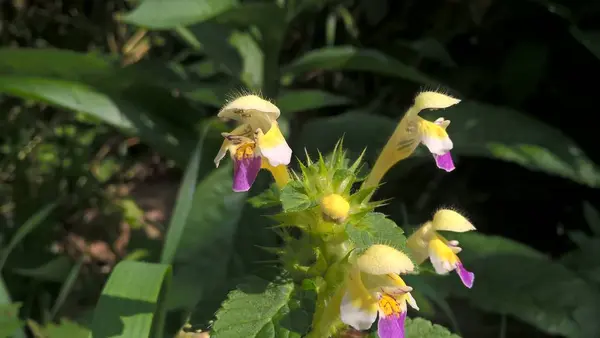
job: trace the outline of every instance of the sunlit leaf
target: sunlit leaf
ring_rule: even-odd
[[[171,277],[171,269],[169,265],[130,261],[123,261],[116,265],[103,290],[95,310],[91,327],[91,337],[163,337],[164,309],[165,311],[164,297],[168,290]]]
[[[145,0],[131,12],[121,17],[122,20],[128,23],[147,28],[154,29],[170,29],[179,26],[184,26],[203,21],[218,15],[236,5],[237,0],[171,0],[167,1],[159,0]]]

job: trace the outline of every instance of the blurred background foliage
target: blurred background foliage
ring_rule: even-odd
[[[464,261],[477,275],[476,287],[468,293],[453,279],[424,274],[408,278],[422,310],[418,315],[445,326],[464,337],[600,337],[600,217],[594,206],[600,206],[600,159],[595,121],[600,70],[600,3],[596,1],[392,0],[175,0],[165,1],[3,0],[0,9],[0,337],[86,337],[92,329],[95,336],[158,337],[164,333],[186,335],[208,328],[219,305],[244,275],[262,270],[270,255],[257,247],[277,243],[268,220],[246,203],[246,194],[232,194],[230,166],[216,170],[212,161],[227,125],[214,119],[219,106],[238,91],[260,92],[281,107],[283,128],[297,157],[330,151],[340,136],[354,158],[366,147],[370,165],[419,89],[439,89],[464,99],[462,103],[442,113],[453,122],[450,128],[458,169],[448,175],[434,168],[429,153],[419,152],[390,171],[376,197],[394,199],[382,210],[409,231],[442,205],[464,210],[481,232],[461,236]],[[251,195],[267,187],[271,178],[262,173]],[[409,337],[423,337],[427,334],[409,329]]]

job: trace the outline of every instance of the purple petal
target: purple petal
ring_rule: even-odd
[[[232,189],[236,192],[243,192],[248,191],[254,182],[256,178],[261,167],[261,157],[256,157],[244,158],[240,160],[234,159],[234,168],[233,185]]]
[[[465,269],[463,265],[459,262],[456,267],[456,271],[464,285],[469,289],[473,287],[475,277],[474,273],[471,272]]]
[[[433,154],[433,156],[436,162],[438,168],[445,170],[446,172],[450,172],[454,170],[455,168],[451,155],[449,151],[442,155]]]
[[[399,315],[393,314],[387,317],[380,314],[378,324],[378,334],[380,338],[405,338],[405,330],[404,325],[406,317],[406,312],[401,312]]]

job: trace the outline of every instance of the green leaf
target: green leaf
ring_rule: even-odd
[[[453,334],[446,328],[440,325],[434,324],[429,321],[422,318],[406,318],[405,329],[406,338],[434,338],[443,337],[456,338],[460,338],[460,336]]]
[[[211,333],[211,337],[218,338],[237,338],[241,336],[251,338],[300,338],[307,332],[311,322],[311,307],[315,298],[305,296],[299,291],[294,292],[294,285],[291,281],[279,280],[271,282],[252,276],[235,290],[231,292],[216,315],[217,319],[214,323]]]
[[[290,114],[328,107],[346,105],[352,102],[349,98],[332,94],[321,90],[291,90],[285,91],[276,99],[276,104],[284,114]]]
[[[427,283],[440,294],[467,299],[473,305],[487,311],[513,316],[536,327],[541,330],[550,334],[571,337],[588,337],[597,336],[600,332],[600,323],[592,320],[593,314],[600,310],[600,294],[597,289],[561,264],[553,261],[541,253],[535,254],[533,249],[527,249],[509,240],[505,244],[499,245],[499,238],[492,238],[487,242],[484,236],[480,235],[469,241],[466,236],[461,243],[463,250],[459,255],[466,268],[475,273],[476,278],[474,287],[469,290],[462,285],[458,277],[420,275],[407,277],[407,283],[414,283],[416,288],[421,283]],[[467,249],[462,243],[469,243]]]
[[[600,237],[600,212],[595,208],[588,202],[584,202],[583,208],[585,220],[592,231],[595,235]]]
[[[14,338],[25,338],[27,337],[22,327],[23,326],[18,317],[18,312],[21,306],[21,303],[12,303],[12,301],[8,290],[1,275],[0,276],[0,313],[4,313],[4,315],[0,315],[0,337],[8,336]]]
[[[93,316],[90,337],[163,337],[164,307],[164,295],[168,291],[171,278],[171,269],[169,265],[130,261],[123,261],[116,265],[103,290]]]
[[[294,182],[296,181],[288,183],[281,191],[280,196],[280,201],[282,205],[284,212],[296,212],[300,211],[305,210],[313,206],[313,201],[304,192],[304,188],[300,182]]]
[[[600,59],[600,31],[582,31],[576,27],[571,27],[570,31],[574,38],[580,42],[584,46],[597,58]]]
[[[3,304],[0,301],[0,337],[16,337],[17,335],[21,337],[25,337],[22,331],[20,330],[23,325],[19,317],[19,311],[21,307],[21,303],[13,303]],[[15,335],[13,335],[17,332],[20,332]]]
[[[327,47],[311,51],[302,56],[283,69],[285,76],[298,76],[311,71],[333,70],[350,71],[365,71],[378,74],[397,77],[423,84],[438,85],[440,84],[416,69],[376,50],[368,49],[361,49],[351,46],[337,46],[335,47]]]
[[[401,251],[406,252],[405,248],[406,238],[403,234],[403,230],[399,227],[391,220],[387,218],[383,213],[371,212],[364,217],[356,224],[347,224],[346,228],[346,232],[351,241],[353,242],[358,250],[364,250],[375,244],[385,244],[393,247]]]
[[[69,274],[61,287],[60,291],[50,312],[51,318],[55,318],[59,310],[64,303],[67,297],[75,285],[75,281],[76,282],[79,275],[84,262],[84,257],[82,256],[72,268]]]
[[[124,22],[151,29],[170,29],[179,26],[185,26],[206,20],[216,16],[237,5],[237,0],[171,0],[167,1],[159,0],[145,0],[131,12],[121,17]]]
[[[548,257],[546,255],[524,244],[500,236],[486,235],[477,232],[457,233],[448,232],[443,235],[451,240],[458,240],[463,251],[460,254],[464,261],[471,258],[471,257],[475,259],[497,254],[512,254],[521,255],[527,257],[543,259]]]
[[[2,271],[8,257],[11,253],[22,241],[22,240],[38,226],[43,223],[53,210],[56,208],[57,204],[55,203],[50,203],[38,211],[33,215],[22,225],[21,225],[5,247],[0,254],[0,271]]]
[[[173,262],[174,269],[173,286],[168,297],[168,310],[180,309],[190,312],[198,302],[212,293],[215,288],[224,282],[231,257],[233,240],[244,205],[246,194],[232,192],[232,169],[230,165],[226,165],[209,174],[197,185],[192,203],[193,207],[186,221]],[[208,272],[210,272],[210,278],[206,278]]]
[[[10,271],[13,273],[19,275],[37,279],[43,281],[62,283],[68,276],[74,265],[72,259],[66,256],[58,256],[38,266],[30,268],[15,268]]]
[[[457,105],[439,112],[423,112],[422,115],[433,121],[440,115],[452,121],[448,132],[454,143],[453,154],[472,156],[490,157],[516,163],[532,170],[540,171],[570,179],[579,183],[594,187],[600,187],[600,172],[596,166],[573,141],[557,129],[514,110],[475,102],[462,102]],[[352,112],[332,117],[314,120],[307,123],[302,130],[299,143],[304,145],[308,149],[331,149],[340,137],[344,135],[344,144],[347,149],[358,152],[368,146],[370,156],[375,156],[378,152],[372,149],[382,149],[399,121],[382,116]],[[426,150],[416,152],[414,156],[422,155],[431,162],[431,156]],[[312,135],[321,135],[317,139]]]
[[[45,49],[0,49],[0,92],[53,105],[76,112],[84,113],[96,120],[103,121],[127,132],[135,132],[144,141],[183,166],[187,163],[187,157],[193,146],[189,141],[192,137],[187,120],[181,128],[174,124],[175,116],[193,116],[193,112],[183,99],[177,99],[171,94],[173,84],[172,73],[148,64],[134,65],[123,69],[98,56],[61,50]],[[168,120],[160,115],[173,110],[179,111],[179,115],[169,116]]]
[[[161,256],[161,263],[166,264],[172,264],[189,216],[193,206],[193,200],[199,172],[203,143],[210,126],[209,123],[205,128],[189,161],[181,182],[166,236]]]
[[[59,325],[52,322],[48,322],[42,329],[47,338],[62,338],[66,337],[73,338],[85,338],[89,336],[90,332],[87,328],[65,318],[61,318]]]

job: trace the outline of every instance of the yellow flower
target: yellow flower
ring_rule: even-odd
[[[286,166],[290,163],[292,151],[280,130],[276,120],[280,114],[279,109],[271,103],[255,95],[245,95],[234,100],[225,105],[217,115],[222,119],[233,119],[243,123],[230,133],[222,133],[225,139],[214,161],[217,167],[228,151],[234,161],[234,168],[233,191],[248,191],[256,178],[260,169],[265,168],[272,173],[278,186],[283,187],[289,180],[289,174]]]
[[[370,247],[356,261],[351,269],[346,282],[346,292],[341,302],[340,313],[342,322],[358,330],[366,330],[370,328],[375,320],[379,317],[378,326],[379,337],[383,338],[404,337],[404,325],[407,309],[407,304],[418,310],[418,306],[410,293],[413,289],[407,285],[398,274],[414,271],[414,266],[411,260],[403,253],[389,246],[377,244]]]
[[[424,144],[432,154],[438,167],[449,172],[455,169],[450,152],[454,145],[446,131],[451,121],[439,118],[433,122],[428,121],[418,116],[419,112],[425,109],[442,109],[447,108],[460,102],[460,100],[441,93],[430,91],[426,91],[418,94],[413,105],[408,110],[401,120],[394,132],[384,147],[367,179],[363,184],[364,188],[377,186],[385,174],[393,165],[411,155],[420,143]]]
[[[451,271],[456,270],[461,280],[466,287],[472,288],[474,280],[474,274],[465,269],[457,254],[462,250],[459,246],[458,241],[448,241],[436,231],[442,231],[463,232],[475,230],[475,227],[463,216],[455,211],[447,209],[441,209],[435,213],[433,220],[427,222],[408,238],[407,245],[416,261],[419,264],[429,258],[437,274],[446,275]]]

